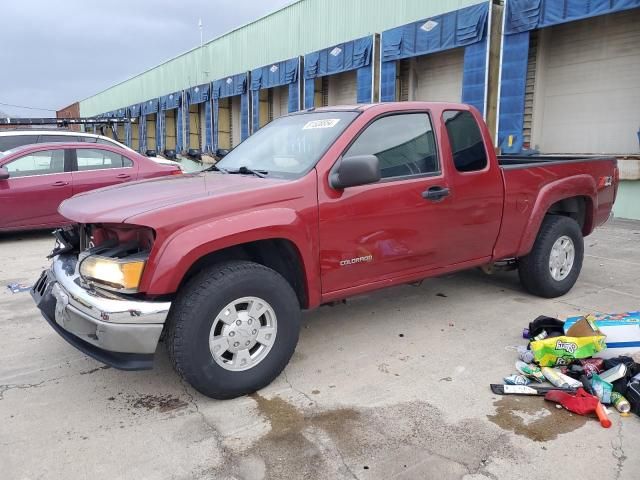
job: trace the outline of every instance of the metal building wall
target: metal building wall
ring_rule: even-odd
[[[486,0],[399,0],[391,2],[387,0],[301,0],[206,43],[201,53],[199,47],[188,52],[80,102],[81,115],[88,116],[112,110],[220,78],[318,50],[331,45],[347,41],[441,13],[480,3]],[[198,71],[209,73],[207,78],[198,75]]]

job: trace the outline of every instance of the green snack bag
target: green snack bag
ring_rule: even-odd
[[[541,367],[549,367],[559,365],[567,365],[576,359],[589,358],[606,348],[605,337],[592,322],[585,318],[577,322],[567,331],[565,336],[552,337],[530,342],[530,348],[534,355],[535,360]]]

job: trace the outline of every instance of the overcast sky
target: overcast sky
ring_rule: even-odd
[[[0,0],[0,30],[2,34],[2,46],[0,50],[0,111],[12,116],[55,116],[54,112],[13,107],[6,104],[49,109],[59,109],[93,94],[199,45],[200,39],[198,20],[202,18],[205,41],[288,4],[292,0],[116,0],[98,1],[76,0]]]

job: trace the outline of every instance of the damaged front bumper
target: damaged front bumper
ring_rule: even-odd
[[[77,271],[77,257],[73,255],[57,255],[53,260],[51,268],[44,271],[31,290],[31,295],[47,321],[70,344],[99,361],[116,368],[126,370],[152,369],[154,353],[172,302],[158,302],[127,299],[115,294],[87,289],[81,286],[80,277]]]

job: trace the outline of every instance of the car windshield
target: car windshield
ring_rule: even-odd
[[[357,116],[359,112],[349,111],[328,111],[324,112],[312,112],[281,117],[273,121],[245,140],[223,158],[216,166],[223,170],[230,172],[245,171],[249,169],[268,174],[268,177],[298,178],[313,168],[320,158],[334,141]]]

